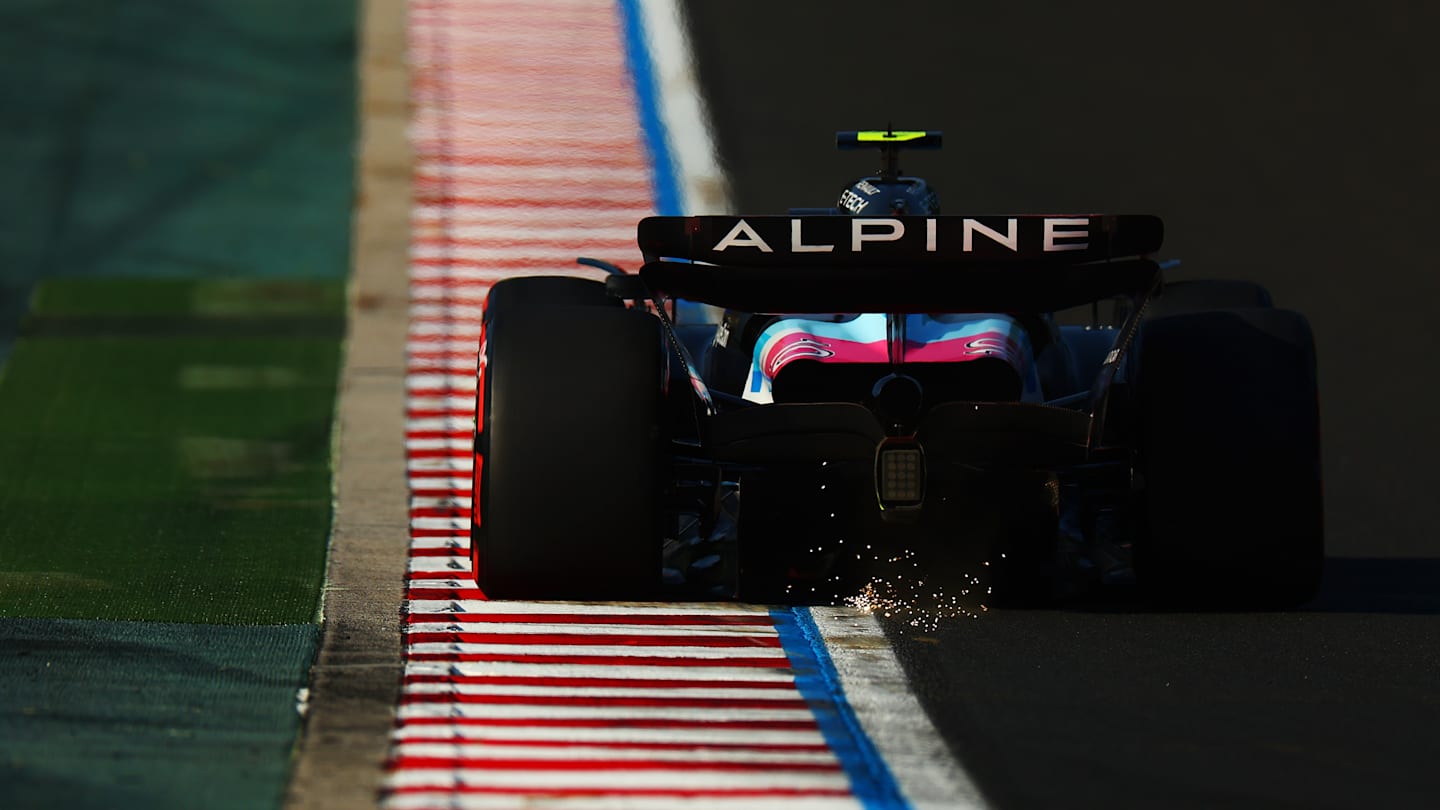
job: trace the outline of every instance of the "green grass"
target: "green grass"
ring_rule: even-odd
[[[36,292],[31,309],[32,317],[65,320],[93,317],[143,318],[149,316],[169,316],[208,320],[216,329],[223,328],[226,318],[244,319],[282,317],[298,317],[332,320],[343,317],[345,304],[343,285],[335,283],[313,283],[254,279],[215,279],[197,283],[109,278],[89,279],[56,279],[48,281]]]
[[[254,624],[305,623],[316,617],[331,515],[330,440],[343,325],[342,282],[149,281],[98,279],[42,282],[9,362],[0,375],[0,616]]]

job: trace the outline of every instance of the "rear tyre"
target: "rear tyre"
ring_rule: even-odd
[[[1250,308],[1180,314],[1146,321],[1137,347],[1135,389],[1138,407],[1138,472],[1142,479],[1140,536],[1136,538],[1135,563],[1139,585],[1157,600],[1234,607],[1286,607],[1306,602],[1317,593],[1323,564],[1323,530],[1317,386],[1313,337],[1303,315],[1283,310]]]
[[[485,306],[485,322],[489,321],[492,313],[499,312],[573,305],[621,308],[625,305],[621,300],[608,294],[603,282],[584,278],[557,276],[530,276],[504,279],[493,285],[488,293]]]
[[[611,306],[594,298],[589,306],[557,306],[536,292],[542,285],[496,287],[487,304],[485,351],[476,463],[476,518],[472,525],[472,560],[480,588],[490,597],[505,599],[640,599],[652,597],[660,581],[661,387],[663,361],[659,320],[646,313]],[[551,293],[572,286],[546,283]],[[570,289],[585,298],[584,287]]]

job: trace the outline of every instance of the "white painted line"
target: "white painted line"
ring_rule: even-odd
[[[413,491],[434,490],[457,490],[468,491],[472,485],[472,480],[471,476],[457,477],[427,476],[411,476],[408,480],[408,488]]]
[[[388,810],[512,810],[522,806],[539,810],[679,810],[686,807],[701,810],[859,810],[865,806],[853,797],[788,795],[731,797],[710,795],[701,798],[687,799],[670,796],[638,796],[634,795],[550,797],[528,799],[526,805],[517,805],[516,795],[455,794],[444,790],[395,794],[384,799],[382,806]]]
[[[482,307],[492,285],[482,284],[463,286],[448,284],[416,284],[411,287],[410,301],[414,304],[430,302],[448,306],[471,306]],[[474,347],[468,349],[473,353]]]
[[[560,706],[458,703],[403,703],[397,710],[397,716],[402,722],[414,718],[431,718],[493,720],[570,720],[579,721],[610,720],[623,721],[660,720],[711,723],[740,721],[805,723],[814,721],[810,709],[759,709],[724,707],[709,708],[624,706]]]
[[[446,303],[444,304],[415,304],[410,307],[409,312],[411,317],[418,320],[431,319],[455,319],[459,318],[472,319],[482,318],[484,309],[482,304],[466,305],[455,303]]]
[[[471,568],[469,550],[446,548],[447,554],[429,554],[411,555],[411,562],[415,559],[432,559],[455,562],[455,567],[426,571],[417,571],[412,568],[408,572],[412,577],[411,582],[412,586],[427,581],[427,578],[416,578],[412,575],[427,573],[431,574],[443,572],[449,573],[455,576],[468,576]]]
[[[447,572],[457,576],[468,573],[472,570],[469,556],[453,555],[455,556],[426,556],[410,558],[407,563],[407,572],[412,573],[428,573]]]
[[[407,342],[405,347],[406,353],[437,353],[478,355],[478,344],[468,339],[446,339],[442,337],[422,336],[414,337]]]
[[[432,116],[417,116],[411,127],[412,137],[419,139],[431,137],[446,137],[449,133],[447,126],[464,125],[466,130],[472,135],[491,133],[498,135],[519,127],[549,128],[553,123],[573,120],[575,113],[569,109],[546,111],[531,109],[509,116],[510,120],[498,123],[484,117],[490,110],[480,114],[465,113],[462,105],[457,104],[446,113],[450,121],[441,121]],[[608,115],[598,112],[590,112],[590,124],[600,130],[611,130],[634,125],[633,115]],[[496,112],[504,111],[506,107],[500,106],[497,97],[481,93],[476,98],[491,104],[496,104]],[[453,88],[456,96],[463,96],[466,89],[462,84]],[[543,200],[548,194],[543,188],[537,192]],[[522,108],[511,106],[510,111],[517,111]]]
[[[526,217],[498,218],[490,223],[471,225],[458,225],[447,223],[444,241],[457,240],[521,240],[543,244],[572,243],[588,245],[598,242],[623,241],[638,252],[638,247],[634,247],[636,236],[635,222],[624,225],[593,224],[590,216],[579,222],[557,219],[558,225],[547,227],[538,227]]]
[[[483,760],[492,759],[523,759],[569,761],[615,760],[662,761],[685,763],[700,761],[769,764],[813,764],[822,765],[836,763],[836,757],[829,751],[792,751],[770,748],[712,748],[700,747],[667,749],[640,747],[591,746],[580,744],[565,747],[517,745],[494,745],[473,742],[469,743],[402,743],[394,748],[397,756]]]
[[[566,246],[562,244],[551,244],[543,247],[528,245],[493,245],[479,246],[460,244],[427,244],[423,243],[412,243],[410,250],[411,258],[421,260],[456,260],[468,262],[505,262],[513,260],[548,261],[560,267],[574,267],[578,257],[596,251],[596,246]],[[638,249],[631,249],[627,240],[620,244],[609,244],[602,246],[606,254],[632,253],[634,258],[638,258]],[[501,241],[505,237],[499,236],[496,241]]]
[[[494,742],[498,741],[598,743],[705,745],[743,744],[748,745],[825,745],[824,735],[817,729],[781,729],[729,728],[712,726],[641,728],[619,725],[608,727],[573,726],[502,726],[452,722],[414,723],[399,727],[392,732],[392,739],[401,742],[408,740],[462,740],[470,742]]]
[[[471,456],[452,458],[427,458],[411,459],[407,461],[407,469],[414,470],[459,471],[473,471],[474,462]]]
[[[466,612],[494,614],[555,614],[581,616],[594,613],[607,614],[621,612],[638,616],[675,616],[680,617],[696,615],[733,617],[755,620],[767,626],[771,624],[768,611],[760,607],[719,603],[614,603],[546,601],[480,601],[464,603]]]
[[[633,237],[637,220],[652,213],[648,210],[607,209],[603,210],[587,208],[582,211],[555,207],[520,209],[496,206],[493,210],[456,211],[445,207],[433,205],[413,208],[411,220],[415,238],[493,238],[496,233],[526,235],[534,233],[542,237],[559,229],[564,230],[592,230],[605,234],[622,231]]]
[[[529,275],[564,276],[587,278],[596,278],[595,273],[583,273],[573,270],[574,262],[574,256],[566,258],[554,257],[537,261],[536,265],[520,268],[482,267],[466,265],[463,258],[457,260],[456,264],[444,266],[412,266],[410,273],[411,278],[422,281],[451,280],[459,282],[480,281],[492,283],[506,278]],[[587,252],[590,257],[623,264],[628,261],[633,264],[633,257],[618,254],[614,250]],[[423,334],[428,331],[412,327],[412,333]]]
[[[980,791],[958,763],[909,688],[909,684],[877,619],[872,615],[846,608],[811,608],[811,613],[823,637],[848,701],[866,733],[890,769],[903,793],[918,808],[983,808],[987,806]]]
[[[461,590],[478,594],[479,590],[473,577],[466,577],[462,578],[410,580],[406,586],[412,590],[417,589],[428,589],[443,588],[449,590]]]
[[[476,695],[518,697],[582,697],[586,699],[601,698],[699,698],[715,700],[757,700],[794,701],[800,698],[793,686],[781,684],[771,688],[716,688],[700,686],[684,687],[658,687],[650,686],[639,688],[576,686],[568,683],[562,686],[548,687],[543,686],[436,682],[406,684],[402,690],[406,694],[445,695]]]
[[[794,683],[794,676],[787,665],[779,668],[714,666],[695,669],[653,665],[603,664],[562,664],[518,662],[458,662],[412,661],[406,664],[405,673],[406,678],[447,675],[463,678],[486,677],[517,677],[587,679],[591,678],[683,680],[699,683],[711,683],[728,681]]]
[[[444,389],[456,391],[475,391],[477,387],[477,378],[473,375],[414,374],[407,375],[406,386],[408,390]]]
[[[451,625],[462,625],[465,632],[482,632],[496,634],[535,635],[543,634],[583,637],[613,635],[656,637],[712,637],[723,638],[738,637],[772,641],[779,635],[774,628],[694,624],[640,625],[617,623],[544,623],[522,622],[484,622],[467,625],[462,621],[452,622],[420,622],[407,625],[407,632],[452,632]],[[616,611],[623,614],[623,607]],[[430,559],[446,560],[442,557]]]
[[[559,645],[457,643],[453,642],[420,642],[408,644],[409,652],[417,654],[455,654],[576,657],[574,656],[596,656],[620,659],[633,657],[656,658],[682,658],[716,660],[743,658],[773,659],[777,666],[788,666],[788,660],[779,648],[757,647],[734,648],[678,645],[670,646],[634,646],[565,644]]]
[[[475,426],[473,419],[454,417],[447,417],[443,418],[407,419],[405,425],[407,432],[433,431],[440,432],[455,432],[472,431]]]
[[[469,509],[472,505],[473,499],[468,490],[463,494],[455,494],[439,496],[427,495],[415,495],[410,498],[410,509]],[[471,440],[468,436],[464,440],[465,446],[468,450]]]
[[[468,496],[451,496],[443,497],[415,496],[410,499],[410,505],[412,509],[434,508],[448,508],[471,509],[473,499]],[[465,445],[469,447],[469,439]]]
[[[604,183],[627,186],[647,182],[647,178],[638,175],[632,167],[588,165],[581,161],[558,165],[535,164],[519,165],[497,158],[493,162],[471,165],[444,165],[432,168],[424,167],[423,172],[443,173],[447,178],[485,187],[493,193],[495,184],[521,183],[526,184],[553,182],[567,187],[573,184]],[[633,240],[634,233],[632,228],[621,231],[621,237]],[[534,236],[530,229],[526,229],[526,236]]]
[[[694,62],[678,0],[638,0],[657,85],[657,99],[668,136],[683,199],[684,213],[691,215],[728,213],[731,209],[726,178],[719,164],[710,132],[709,116],[694,68]]]
[[[447,33],[447,40],[453,45],[461,45],[470,50],[505,46],[516,48],[520,57],[529,65],[531,54],[555,57],[556,51],[552,43],[536,41],[533,30],[523,26],[494,24],[488,14],[483,21],[493,23],[489,26],[456,26]],[[603,25],[572,18],[566,20],[565,34],[573,36],[584,35],[573,48],[568,48],[563,52],[568,58],[562,63],[566,66],[596,62],[613,71],[618,68],[616,54],[592,44],[611,35],[611,30]],[[477,16],[467,15],[463,9],[456,9],[453,17],[446,15],[451,22]],[[534,2],[533,6],[544,6],[544,2]],[[567,10],[562,6],[557,6],[556,12]],[[558,96],[562,91],[552,89],[551,92]]]
[[[471,527],[471,519],[467,517],[419,517],[411,519],[411,527],[415,529],[453,529],[459,532],[467,532]]]
[[[431,338],[444,338],[454,340],[459,340],[463,337],[466,341],[478,341],[479,331],[479,323],[462,322],[454,325],[431,322],[411,322],[407,333],[411,337],[423,340]],[[435,275],[443,277],[448,271],[436,268]]]
[[[686,767],[662,771],[617,770],[613,771],[570,771],[555,769],[520,771],[485,769],[404,769],[391,772],[389,785],[395,788],[418,787],[458,788],[472,786],[490,789],[504,788],[527,789],[533,792],[573,788],[656,789],[664,788],[690,791],[752,789],[821,789],[842,790],[848,788],[848,778],[842,773],[805,771],[713,770]]]
[[[407,371],[416,372],[433,372],[477,375],[479,366],[475,357],[467,358],[433,359],[412,359],[407,365]]]
[[[437,410],[462,412],[455,414],[444,414],[448,416],[456,416],[460,418],[473,419],[476,400],[475,392],[461,392],[455,393],[437,390],[411,390],[406,395],[405,404],[407,411],[420,410]]]
[[[427,450],[446,449],[468,451],[473,450],[473,442],[471,438],[459,439],[450,439],[407,439],[405,445],[408,450]]]
[[[500,204],[469,203],[461,205],[438,204],[421,200],[412,210],[412,220],[462,223],[494,220],[511,221],[523,214],[525,220],[539,223],[588,222],[597,225],[612,219],[631,222],[631,229],[641,219],[654,213],[651,204],[630,204],[623,201],[614,201],[603,210],[584,203],[572,205],[550,205],[540,209],[519,209],[515,206]]]
[[[406,366],[406,373],[431,373],[477,375],[480,365],[478,355],[478,336],[470,351],[458,352],[445,351],[439,348],[421,349],[412,349],[407,351]],[[473,422],[466,425],[466,429],[473,428]],[[406,432],[414,432],[412,428]]]
[[[468,555],[469,543],[469,535],[457,535],[453,537],[423,537],[413,538],[410,543],[410,549],[415,550],[442,549],[452,549],[456,554]]]

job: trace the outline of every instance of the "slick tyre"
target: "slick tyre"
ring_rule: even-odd
[[[660,581],[661,387],[663,362],[659,321],[650,314],[597,302],[587,306],[555,306],[546,299],[527,298],[533,288],[489,299],[476,448],[476,513],[472,522],[472,560],[479,586],[489,597],[503,599],[642,599],[652,597]]]
[[[1302,315],[1284,310],[1247,308],[1186,313],[1149,320],[1143,325],[1137,350],[1135,389],[1138,407],[1138,472],[1141,484],[1140,535],[1136,540],[1135,559],[1138,582],[1149,595],[1162,602],[1225,607],[1289,607],[1309,601],[1318,590],[1323,564],[1323,531],[1318,406],[1314,341]]]
[[[492,286],[486,298],[484,319],[487,324],[493,313],[520,312],[564,306],[587,306],[623,308],[623,302],[607,293],[603,282],[583,278],[559,276],[529,276],[504,279]]]

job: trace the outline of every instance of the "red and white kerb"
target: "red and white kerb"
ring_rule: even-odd
[[[484,295],[492,283],[511,274],[581,272],[573,260],[584,254],[633,268],[640,258],[633,244],[636,221],[652,213],[649,173],[616,7],[600,0],[411,0],[409,14],[415,166],[407,388],[407,472],[412,502],[405,647],[407,664],[385,783],[385,807],[654,807],[782,804],[787,807],[856,807],[848,781],[801,695],[771,618],[765,608],[709,605],[639,606],[490,602],[477,589],[468,560],[477,346]]]

